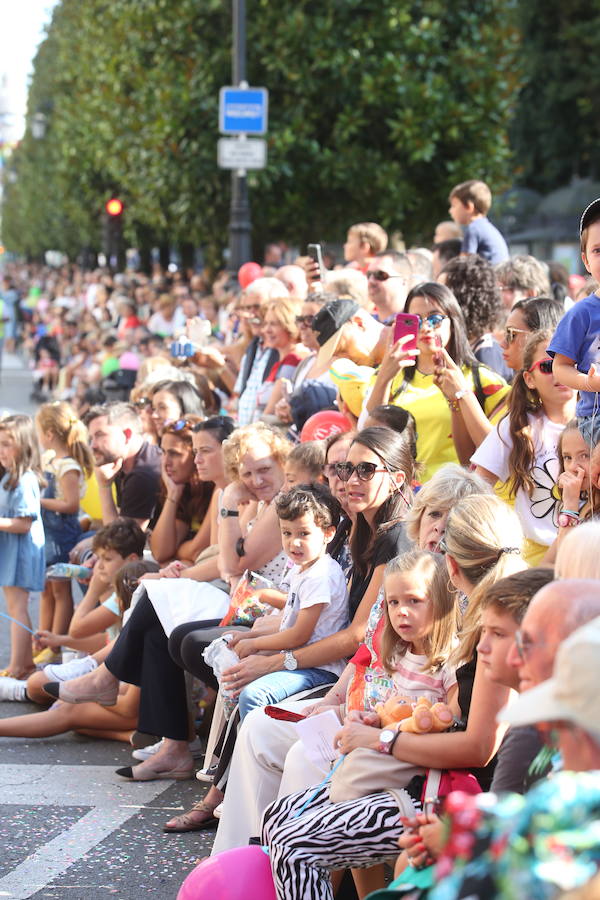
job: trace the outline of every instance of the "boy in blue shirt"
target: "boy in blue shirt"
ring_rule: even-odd
[[[495,265],[509,258],[508,248],[502,235],[487,217],[493,199],[489,187],[483,181],[471,180],[455,186],[451,191],[449,197],[449,212],[453,220],[465,228],[461,250],[461,254],[477,254]]]
[[[576,410],[580,432],[590,447],[594,447],[600,439],[600,413],[598,393],[600,389],[600,298],[595,292],[575,304],[560,321],[552,338],[547,352],[553,359],[553,372],[557,381],[579,391],[579,395]],[[582,259],[586,269],[596,281],[600,281],[600,197],[588,205],[580,219],[580,242]]]

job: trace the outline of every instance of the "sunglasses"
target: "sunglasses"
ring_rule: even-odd
[[[373,270],[366,273],[367,279],[372,278],[380,282],[384,282],[391,278],[398,278],[403,276],[399,274],[391,274],[386,272],[382,270]]]
[[[359,462],[356,466],[349,462],[340,462],[333,465],[335,473],[340,480],[347,483],[355,471],[359,480],[365,482],[372,480],[376,472],[389,472],[388,468],[379,468],[375,463],[369,462]]]
[[[519,334],[530,334],[529,331],[512,327],[506,327],[504,332],[504,336],[505,342],[508,346],[512,344],[516,339]]]
[[[132,404],[138,410],[142,410],[147,408],[151,406],[152,401],[148,398],[141,398]]]
[[[417,317],[419,321],[419,327],[421,328],[425,322],[428,324],[430,328],[435,329],[439,328],[444,320],[448,319],[448,316],[441,313],[433,313],[423,318],[417,314]]]
[[[314,321],[315,317],[314,315],[299,315],[301,316],[296,316],[295,320],[296,324],[300,326],[304,326],[308,328],[311,328]]]
[[[178,433],[186,429],[191,430],[194,428],[193,424],[189,422],[184,419],[178,419],[180,420],[165,423],[164,429],[173,432]]]
[[[548,375],[552,375],[552,359],[548,358],[544,358],[533,363],[527,371],[530,373],[538,367],[541,374]]]

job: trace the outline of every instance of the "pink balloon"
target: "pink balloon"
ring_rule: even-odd
[[[220,852],[201,863],[187,876],[178,893],[177,900],[248,900],[251,896],[262,900],[277,900],[268,856],[257,844]]]
[[[247,288],[253,281],[262,276],[262,267],[255,262],[246,262],[238,269],[238,280],[242,288],[243,289]]]
[[[353,426],[346,416],[340,412],[335,410],[323,410],[313,415],[305,422],[300,435],[301,442],[317,440],[324,440],[333,435],[339,434],[351,431]]]

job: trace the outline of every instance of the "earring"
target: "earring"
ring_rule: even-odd
[[[450,577],[448,577],[447,582],[447,590],[450,595],[459,593],[459,590],[452,583]]]

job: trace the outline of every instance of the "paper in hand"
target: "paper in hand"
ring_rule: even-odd
[[[318,714],[303,719],[295,724],[296,731],[305,749],[307,758],[318,767],[328,769],[332,761],[339,757],[339,750],[334,747],[334,737],[342,726],[334,711],[330,709]]]

